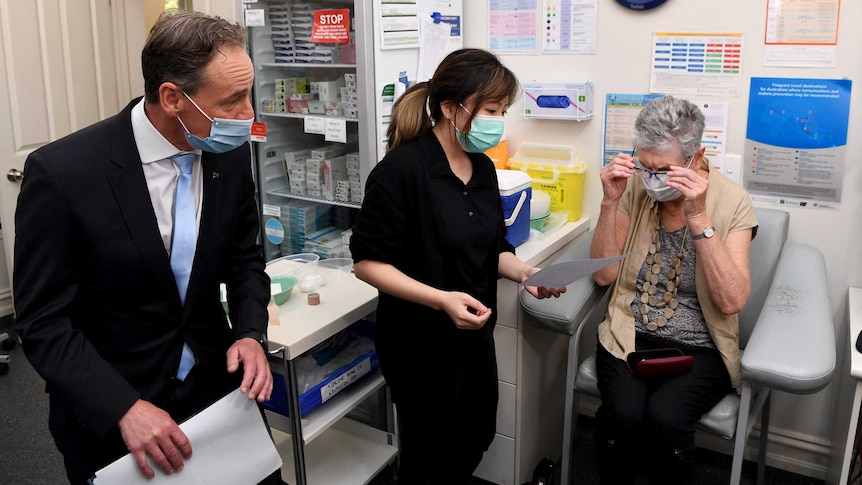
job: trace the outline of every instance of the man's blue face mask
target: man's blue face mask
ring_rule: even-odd
[[[201,114],[212,122],[210,135],[203,139],[191,133],[179,117],[178,118],[185,131],[188,142],[192,148],[214,153],[223,153],[234,149],[242,145],[249,139],[252,125],[254,118],[246,120],[242,120],[218,118],[210,118],[192,99],[187,93],[183,92],[184,96],[196,107]]]

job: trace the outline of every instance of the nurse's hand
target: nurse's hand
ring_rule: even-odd
[[[441,307],[455,324],[459,329],[472,330],[477,330],[482,328],[487,322],[491,314],[491,309],[485,306],[478,300],[466,293],[453,291],[451,292],[446,292],[441,303]]]
[[[543,299],[552,297],[556,298],[560,296],[561,294],[566,292],[567,287],[557,288],[549,288],[542,286],[537,287],[533,286],[524,286],[525,290],[529,293],[535,297],[539,299]]]
[[[565,293],[567,289],[566,287],[558,288],[548,288],[544,286],[525,286],[524,287],[526,291],[536,298],[541,299],[552,297],[557,298],[563,293]],[[532,267],[522,275],[520,283],[522,283],[542,269],[536,267]]]

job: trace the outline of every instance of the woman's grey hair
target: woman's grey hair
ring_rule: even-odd
[[[693,157],[700,148],[705,122],[704,117],[698,106],[686,100],[667,96],[651,100],[637,117],[632,133],[632,141],[635,148],[661,153],[676,150],[686,161]]]

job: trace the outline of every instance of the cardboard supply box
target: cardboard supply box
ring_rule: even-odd
[[[319,99],[322,101],[340,101],[340,88],[344,86],[344,81],[342,77],[334,81],[320,81],[316,83],[318,91]]]
[[[341,156],[330,159],[324,159],[324,179],[323,196],[328,200],[335,200],[336,187],[338,181],[348,181],[347,164],[347,156]]]
[[[332,158],[344,155],[348,152],[349,147],[347,145],[339,143],[332,143],[311,150],[311,159],[321,159]]]

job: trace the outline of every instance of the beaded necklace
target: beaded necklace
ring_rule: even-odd
[[[669,319],[673,317],[675,309],[680,305],[677,297],[682,271],[682,260],[684,256],[685,246],[688,230],[687,224],[683,234],[682,242],[674,260],[668,272],[664,290],[659,291],[659,274],[661,270],[660,264],[662,259],[661,246],[659,235],[661,226],[660,215],[657,210],[657,218],[656,231],[649,249],[646,261],[650,266],[643,284],[640,300],[641,304],[640,309],[643,325],[648,331],[654,331],[667,325]],[[660,317],[652,322],[649,318],[651,308],[662,310]]]

